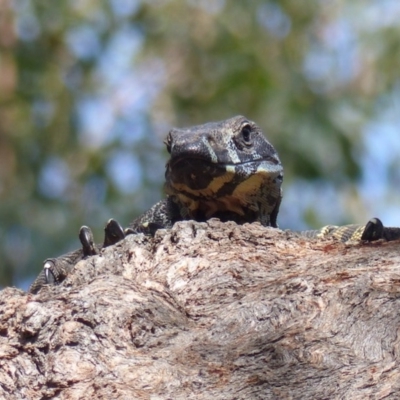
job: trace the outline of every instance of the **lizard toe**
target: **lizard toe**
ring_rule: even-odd
[[[369,220],[365,226],[364,230],[361,237],[361,240],[370,241],[375,241],[380,239],[383,238],[384,232],[384,228],[383,224],[380,219],[376,218],[373,218]]]
[[[105,232],[104,242],[103,247],[107,247],[117,243],[118,242],[125,238],[125,233],[123,229],[119,223],[115,220],[114,219],[110,219],[107,223],[104,230]]]
[[[83,255],[85,257],[94,255],[98,253],[97,249],[94,243],[94,240],[92,231],[89,227],[85,226],[82,226],[79,231],[79,238],[82,245]]]
[[[47,259],[44,263],[44,264],[43,268],[46,282],[46,284],[57,284],[59,280],[58,279],[56,275],[55,260],[56,259]]]

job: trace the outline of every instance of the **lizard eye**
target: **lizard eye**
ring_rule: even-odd
[[[251,142],[251,138],[252,128],[249,123],[245,123],[242,127],[241,129],[241,133],[243,140],[246,144],[250,144]]]

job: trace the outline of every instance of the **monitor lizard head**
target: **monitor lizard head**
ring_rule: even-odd
[[[233,220],[239,223],[259,221],[264,225],[277,226],[276,220],[282,195],[281,190],[283,175],[283,169],[277,153],[256,124],[242,116],[237,116],[230,119],[182,129],[171,129],[165,142],[170,158],[166,166],[166,192],[178,206],[183,219],[205,220],[214,217],[224,220]]]

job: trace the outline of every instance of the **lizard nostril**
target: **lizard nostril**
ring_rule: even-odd
[[[215,141],[215,137],[212,135],[208,135],[207,138],[208,143],[213,146],[213,144],[214,146],[216,142]]]

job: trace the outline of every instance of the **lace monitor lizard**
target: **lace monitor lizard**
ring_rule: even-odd
[[[277,218],[282,197],[283,168],[276,151],[256,124],[242,116],[237,116],[230,119],[182,129],[171,129],[165,142],[170,158],[166,166],[165,179],[166,198],[157,203],[141,216],[135,219],[125,231],[115,220],[110,219],[105,228],[105,238],[102,245],[95,245],[90,228],[84,226],[80,229],[79,236],[82,248],[59,257],[46,260],[42,271],[30,288],[30,292],[35,293],[45,284],[57,284],[62,282],[77,262],[83,258],[96,254],[104,247],[114,244],[123,239],[127,234],[140,233],[153,235],[157,229],[171,227],[177,221],[193,219],[197,221],[203,221],[215,217],[223,221],[234,221],[240,224],[258,221],[265,226],[278,227]],[[381,239],[392,240],[400,238],[400,228],[384,227],[380,219],[374,218],[364,225],[326,226],[319,230],[299,232],[302,235],[313,238],[334,237],[341,241],[358,240],[366,240],[371,241]]]

